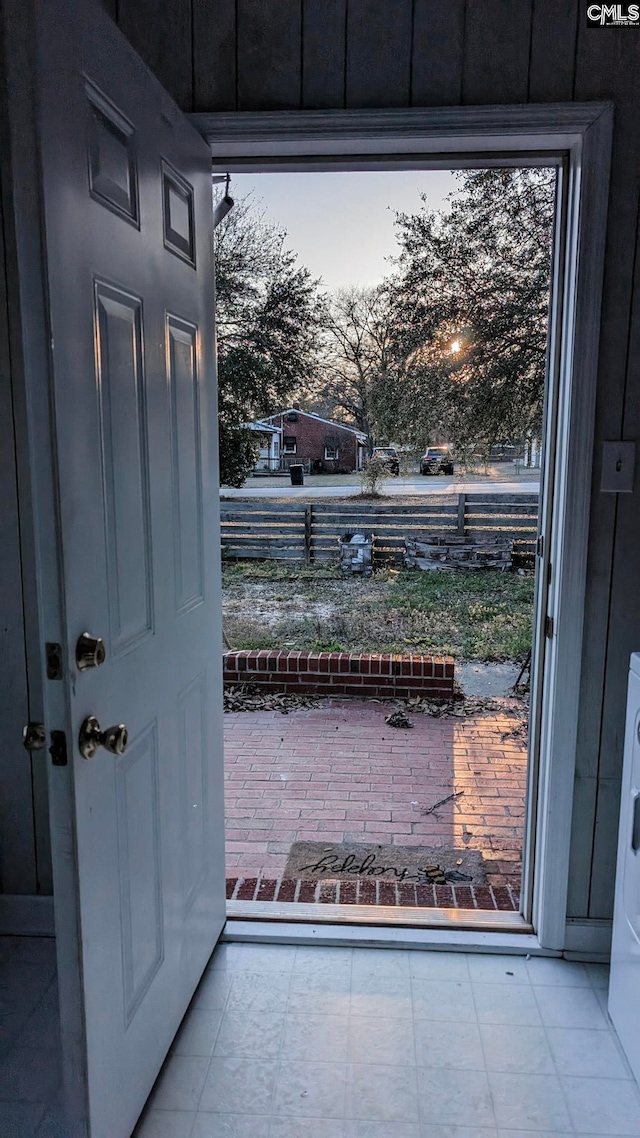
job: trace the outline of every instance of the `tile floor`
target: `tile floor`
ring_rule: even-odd
[[[0,1138],[51,1138],[71,1134],[61,1127],[60,1102],[62,1074],[58,1022],[58,1003],[54,938],[2,936],[0,942]]]
[[[606,969],[546,959],[431,952],[230,944],[217,948],[137,1128],[136,1138],[478,1138],[640,1136],[640,1098],[606,1014]]]
[[[606,969],[546,959],[429,952],[224,944],[215,951],[136,1131],[137,1138],[445,1138],[502,1138],[640,1136],[640,1097],[606,1015]],[[54,942],[44,938],[0,938],[0,1138],[70,1138],[58,1110],[60,1081]]]
[[[283,715],[275,711],[226,713],[225,718],[225,758],[226,858],[228,878],[276,878],[283,872],[292,841],[301,840],[336,842],[349,841],[406,846],[426,845],[481,849],[492,868],[487,884],[519,888],[527,770],[527,745],[513,732],[518,720],[506,715],[487,715],[462,719],[412,715],[413,730],[393,730],[383,720],[394,705],[355,700],[339,700]],[[462,790],[463,794],[428,817],[420,813],[446,796]]]

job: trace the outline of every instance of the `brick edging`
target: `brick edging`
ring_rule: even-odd
[[[430,908],[454,908],[517,912],[519,908],[519,895],[509,886],[472,886],[450,885],[443,886],[374,880],[332,881],[310,881],[302,879],[234,877],[226,880],[226,900],[379,905]]]
[[[225,685],[249,683],[291,693],[408,698],[412,696],[426,696],[434,698],[452,698],[454,691],[454,660],[450,657],[361,653],[264,650],[226,651],[223,655],[223,671]]]

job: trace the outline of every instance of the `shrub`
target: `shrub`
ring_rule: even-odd
[[[380,491],[382,486],[389,476],[389,470],[386,464],[382,460],[375,458],[371,458],[363,469],[360,474],[361,494],[368,497],[381,497]]]

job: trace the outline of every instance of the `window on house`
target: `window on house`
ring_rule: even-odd
[[[324,456],[325,460],[338,460],[338,448],[337,444],[331,443],[325,443],[324,452]]]
[[[279,456],[279,440],[274,440],[273,447],[273,453],[276,458]]]
[[[283,441],[283,447],[284,453],[291,454],[296,454],[296,436],[284,436]]]

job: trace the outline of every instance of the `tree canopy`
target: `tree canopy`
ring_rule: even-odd
[[[393,415],[397,433],[420,444],[430,441],[436,431],[463,449],[515,438],[540,435],[542,426],[555,186],[555,171],[537,168],[466,171],[458,175],[461,186],[450,196],[450,211],[433,212],[424,204],[420,212],[396,216],[400,249],[395,280],[395,382],[385,405],[387,421]]]
[[[315,367],[322,308],[317,283],[306,268],[298,265],[296,254],[285,247],[285,233],[270,223],[247,197],[237,203],[215,231],[217,343],[218,347],[218,394],[221,483],[241,486],[255,459],[255,437],[241,424],[273,413],[297,391],[311,382]]]
[[[398,255],[388,276],[375,288],[349,288],[327,296],[285,243],[286,234],[268,222],[249,197],[239,202],[215,231],[216,260],[221,482],[241,486],[255,459],[255,439],[242,423],[272,414],[290,403],[353,423],[368,435],[371,444],[385,440],[421,447],[440,440],[452,443],[460,456],[484,450],[501,441],[540,437],[542,426],[556,172],[547,168],[474,170],[462,172],[444,210],[429,210],[425,195],[417,212],[396,214]]]
[[[352,422],[373,441],[378,421],[377,406],[381,390],[386,390],[388,368],[391,362],[390,350],[393,343],[393,304],[385,283],[376,288],[353,288],[338,290],[327,297],[323,318],[319,364],[313,381],[304,394],[303,404],[324,414]]]

